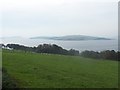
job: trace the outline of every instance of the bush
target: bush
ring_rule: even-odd
[[[109,51],[111,50],[101,51],[102,52],[89,51],[85,50],[87,51],[80,52],[82,53],[80,55],[84,57],[92,58],[101,59],[105,59],[116,60],[117,61],[119,57],[118,57],[120,54],[119,50],[118,52],[116,52],[113,50]]]

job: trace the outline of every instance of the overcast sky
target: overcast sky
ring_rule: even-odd
[[[13,36],[31,37],[36,36],[54,36],[73,35],[88,35],[93,36],[112,37],[117,37],[118,31],[118,0],[1,0],[0,8],[0,29],[2,30],[2,34],[0,36],[6,37]]]

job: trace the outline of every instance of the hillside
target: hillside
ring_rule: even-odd
[[[64,55],[44,54],[40,54],[28,52],[19,51],[15,51],[3,50],[3,57],[2,64],[3,62],[3,67],[14,81],[16,82],[20,89],[21,88],[117,88],[118,82],[118,62],[116,61],[102,60],[98,60],[80,57],[81,56],[70,56]],[[5,77],[3,80],[4,82],[8,80]]]
[[[46,39],[57,40],[61,40],[70,41],[74,41],[87,40],[110,40],[112,39],[101,37],[95,37],[91,36],[79,35],[67,35],[67,36],[53,37],[33,37],[29,39]]]

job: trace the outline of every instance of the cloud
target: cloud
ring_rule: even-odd
[[[88,0],[83,1],[83,0],[36,0],[2,0],[2,18],[0,21],[2,21],[3,35],[10,36],[17,36],[15,35],[22,36],[33,36],[38,35],[36,36],[42,35],[46,35],[44,36],[51,35],[57,35],[76,34],[84,34],[88,35],[111,36],[116,35],[117,29],[117,5],[116,1],[115,3],[111,2],[114,0],[109,0],[101,1],[97,2],[92,0],[88,1]]]

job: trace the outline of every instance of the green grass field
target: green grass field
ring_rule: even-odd
[[[0,49],[0,90],[2,86],[2,49]]]
[[[4,69],[5,68],[6,69],[8,74],[15,80],[19,87],[20,88],[117,88],[118,86],[118,63],[117,61],[103,60],[98,60],[80,57],[81,56],[69,56],[61,55],[43,54],[39,54],[27,52],[28,53],[23,52],[13,51],[3,50],[2,56],[3,54],[3,59],[2,63]]]

